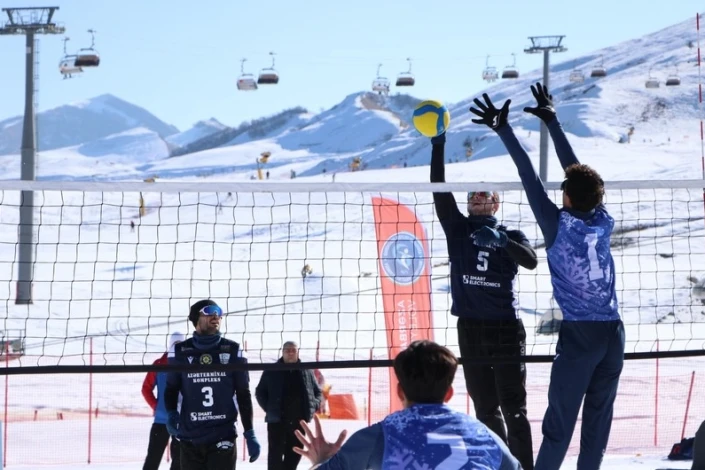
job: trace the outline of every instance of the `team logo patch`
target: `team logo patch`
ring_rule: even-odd
[[[234,443],[226,440],[227,441],[221,441],[217,443],[216,442],[216,447],[218,450],[225,451],[232,449],[234,447]]]
[[[386,275],[395,283],[399,285],[410,285],[417,281],[425,267],[425,255],[422,243],[412,233],[406,232],[398,232],[390,237],[384,244],[382,250],[382,267]]]
[[[230,353],[220,353],[219,355],[220,363],[223,364],[227,364],[229,361],[230,357]]]
[[[212,356],[208,354],[204,354],[200,356],[200,364],[207,365],[211,364],[213,361]]]

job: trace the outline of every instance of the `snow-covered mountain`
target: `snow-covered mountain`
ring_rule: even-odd
[[[214,134],[228,129],[228,126],[224,125],[214,118],[209,118],[211,119],[199,121],[193,125],[193,127],[187,130],[170,136],[165,139],[168,143],[176,147],[183,147],[204,138]]]
[[[214,119],[197,123],[191,130],[180,133],[143,110],[109,95],[104,95],[83,104],[68,105],[45,113],[40,118],[40,140],[45,149],[63,146],[55,159],[43,151],[39,173],[42,178],[59,178],[65,170],[48,166],[48,161],[102,155],[109,156],[107,165],[128,165],[130,151],[135,153],[132,167],[124,167],[124,172],[91,173],[92,177],[104,179],[143,178],[156,174],[163,178],[199,177],[235,173],[250,178],[258,165],[256,160],[263,151],[272,153],[265,169],[280,175],[310,176],[323,173],[350,171],[352,159],[360,159],[360,168],[373,169],[427,165],[430,153],[430,142],[410,125],[411,112],[420,99],[407,95],[383,96],[365,91],[349,94],[336,106],[315,115],[302,108],[294,108],[233,127],[224,126]],[[569,61],[551,65],[551,89],[563,125],[574,138],[586,138],[613,143],[650,139],[654,133],[673,132],[673,138],[695,138],[699,119],[694,19],[690,19],[657,32],[603,49]],[[499,81],[455,104],[448,104],[452,117],[445,153],[451,162],[473,161],[505,154],[505,149],[493,132],[470,121],[475,116],[467,112],[474,98],[486,92],[500,105],[507,97],[512,99],[510,119],[520,140],[530,152],[538,149],[539,121],[521,111],[525,105],[534,105],[529,86],[542,78],[542,69],[527,72],[521,71],[520,79]],[[9,144],[11,135],[18,142],[22,122],[16,118],[0,123],[0,153],[17,152],[18,144]],[[605,78],[590,78],[590,71],[601,65],[608,71]],[[101,117],[100,134],[90,130],[91,120],[84,116]],[[19,173],[17,161],[7,160],[7,176]],[[165,158],[164,147],[154,141],[145,148],[145,139],[163,139],[171,158]],[[665,87],[666,77],[677,75],[681,86]],[[660,79],[660,88],[645,88],[648,77]],[[583,82],[570,81],[570,76],[583,73]],[[53,127],[45,123],[59,115]],[[140,142],[129,142],[137,135]],[[148,138],[145,129],[155,134]]]
[[[163,138],[179,132],[177,128],[164,122],[143,108],[109,94],[105,94],[85,101],[72,103],[38,113],[37,118],[38,150],[43,151],[73,146],[97,140],[104,137],[138,128],[148,129]],[[23,117],[19,116],[0,121],[0,155],[17,154],[20,148],[23,124]]]

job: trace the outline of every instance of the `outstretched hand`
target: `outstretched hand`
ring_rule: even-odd
[[[303,433],[297,429],[294,433],[297,438],[304,447],[294,447],[293,451],[300,455],[308,458],[314,466],[326,461],[338,452],[342,446],[347,434],[346,430],[342,431],[335,442],[328,442],[323,434],[320,419],[314,414],[313,419],[315,427],[316,433],[313,433],[305,421],[300,421],[300,424],[305,433]]]
[[[556,113],[553,103],[553,96],[548,93],[547,87],[539,82],[531,86],[531,91],[537,103],[537,107],[525,107],[523,111],[534,115],[547,124],[555,119]]]
[[[506,125],[508,121],[509,106],[512,99],[508,99],[501,108],[497,109],[492,102],[488,95],[486,93],[482,95],[485,102],[484,104],[478,98],[473,99],[475,104],[479,109],[472,107],[468,110],[476,115],[481,119],[472,119],[473,123],[486,125],[496,131]]]

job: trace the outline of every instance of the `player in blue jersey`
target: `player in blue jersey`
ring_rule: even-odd
[[[499,224],[495,216],[500,207],[500,198],[497,192],[478,191],[467,193],[467,216],[462,214],[451,192],[433,192],[435,209],[445,234],[450,262],[451,314],[458,317],[457,330],[461,357],[468,360],[463,369],[467,390],[473,402],[476,417],[507,443],[511,452],[520,462],[524,470],[533,470],[533,451],[531,429],[527,415],[526,368],[524,363],[471,363],[475,358],[520,357],[525,354],[526,330],[517,313],[517,298],[514,287],[519,266],[534,270],[537,265],[537,256],[524,233],[519,230],[511,230]],[[432,139],[431,182],[445,182],[444,150],[446,133]]]
[[[342,445],[347,433],[343,431],[335,443],[327,442],[322,434],[319,418],[314,416],[315,435],[305,422],[301,421],[304,434],[297,430],[297,436],[304,447],[293,449],[313,462],[313,470],[447,469],[468,470],[474,469],[501,470],[521,470],[519,462],[513,457],[502,440],[479,421],[463,413],[454,411],[444,404],[452,398],[453,392],[452,384],[458,365],[457,359],[450,350],[431,341],[414,341],[394,359],[394,370],[398,380],[397,393],[405,409],[389,415],[382,421],[356,432]]]
[[[525,112],[535,115],[546,123],[564,172],[562,208],[558,208],[550,199],[526,152],[522,147],[508,122],[509,100],[498,110],[487,95],[483,95],[485,103],[475,98],[476,107],[469,110],[479,117],[472,122],[487,125],[499,135],[516,165],[529,202],[544,237],[554,297],[562,311],[563,317],[551,373],[547,408],[542,428],[544,438],[536,461],[536,468],[543,470],[559,469],[571,440],[581,404],[584,399],[580,451],[577,467],[581,470],[599,469],[608,441],[619,380],[623,366],[625,343],[624,327],[619,314],[615,283],[615,266],[610,247],[610,238],[615,223],[603,204],[604,182],[595,170],[579,162],[557,118],[552,99],[546,88],[540,84],[530,87],[538,106],[524,108]]]
[[[180,441],[181,470],[234,470],[237,458],[236,438],[237,434],[235,423],[240,415],[251,463],[259,457],[260,447],[253,430],[253,410],[248,371],[200,371],[192,366],[207,366],[219,364],[247,363],[238,343],[222,337],[219,330],[222,310],[213,300],[200,300],[190,307],[189,318],[196,330],[192,337],[176,345],[173,357],[169,357],[169,364],[180,365],[189,370],[168,373],[164,400],[168,416],[167,427],[170,433]],[[178,410],[179,393],[183,397]]]

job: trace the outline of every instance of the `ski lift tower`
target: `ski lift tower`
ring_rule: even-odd
[[[544,61],[543,62],[543,83],[549,90],[549,56],[550,52],[560,53],[568,50],[561,44],[565,35],[558,35],[554,36],[541,36],[529,37],[532,45],[524,50],[525,53],[532,54],[543,52]],[[541,180],[545,183],[547,179],[548,163],[548,130],[545,124],[541,121],[540,134],[540,156],[539,175]]]
[[[35,181],[36,138],[35,121],[35,81],[36,77],[35,34],[62,34],[66,31],[64,27],[53,22],[53,15],[60,7],[27,7],[25,8],[2,8],[2,12],[7,15],[9,21],[0,26],[0,35],[26,35],[25,90],[25,106],[21,147],[21,180]],[[19,237],[18,260],[18,277],[15,304],[32,304],[33,257],[34,248],[33,225],[34,201],[33,192],[22,190],[20,201]]]

